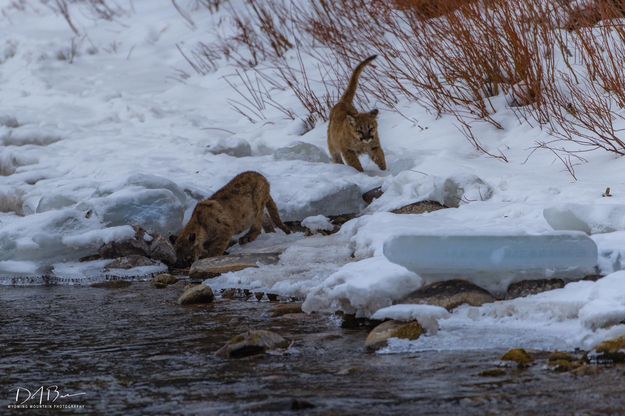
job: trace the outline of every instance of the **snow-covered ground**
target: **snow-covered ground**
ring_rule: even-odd
[[[278,264],[227,274],[206,283],[216,288],[236,286],[304,297],[306,311],[344,311],[370,316],[424,284],[424,278],[384,258],[383,243],[394,236],[415,233],[435,236],[456,233],[476,235],[537,235],[565,229],[590,233],[599,250],[598,264],[604,274],[620,270],[625,247],[625,160],[600,151],[584,154],[588,162],[576,167],[576,181],[548,151],[530,154],[532,144],[546,133],[521,123],[499,96],[501,131],[485,125],[476,131],[486,148],[503,150],[509,163],[479,155],[460,133],[451,117],[436,118],[414,103],[404,103],[399,114],[387,111],[380,112],[380,134],[390,170],[382,173],[369,159],[363,159],[366,173],[328,162],[325,122],[301,136],[302,121],[285,119],[279,111],[268,109],[264,121],[253,124],[230,108],[229,100],[238,96],[223,78],[235,70],[225,61],[216,72],[201,76],[194,74],[176,48],[208,40],[221,29],[219,13],[193,12],[197,29],[192,29],[167,1],[135,0],[128,14],[113,21],[94,20],[79,12],[73,17],[83,36],[75,37],[62,18],[33,0],[21,11],[8,0],[0,0],[2,29],[0,41],[0,282],[19,276],[56,276],[76,283],[83,276],[95,279],[105,263],[75,263],[80,258],[94,253],[102,243],[130,237],[133,223],[165,234],[178,232],[196,204],[243,170],[258,170],[270,180],[272,194],[284,220],[305,220],[319,229],[328,226],[320,216],[361,212],[333,236],[266,234],[243,250],[266,250],[275,246],[287,247]],[[625,288],[624,273],[615,273],[597,282],[578,282],[545,294],[473,308],[463,307],[439,322],[441,331],[414,343],[395,345],[399,350],[426,348],[481,348],[509,344],[558,348],[587,347],[608,336],[624,332]],[[434,200],[455,207],[423,215],[396,215],[387,211],[421,200]],[[302,108],[289,91],[275,91],[274,99],[290,108]],[[360,194],[381,185],[384,195],[366,208]],[[613,197],[601,197],[607,186],[612,188]],[[77,54],[68,59],[73,39]],[[180,68],[191,75],[181,80]]]

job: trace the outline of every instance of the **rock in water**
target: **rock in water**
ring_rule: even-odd
[[[91,284],[91,287],[97,288],[112,289],[117,289],[129,287],[131,285],[131,281],[119,280],[109,280],[107,281],[99,282]]]
[[[417,322],[402,322],[390,320],[383,323],[377,326],[370,332],[365,341],[365,347],[370,351],[374,351],[387,346],[389,338],[397,338],[410,340],[414,340],[420,337],[425,332],[421,325]]]
[[[159,288],[163,288],[169,285],[170,285],[174,284],[178,282],[178,278],[170,274],[164,273],[162,274],[156,275],[152,281],[152,283],[155,287]]]
[[[450,311],[463,303],[473,306],[480,306],[485,303],[495,302],[495,298],[486,290],[476,285],[465,280],[457,279],[433,283],[425,286],[410,294],[399,302],[402,304],[427,304],[440,306]]]
[[[402,207],[397,209],[392,210],[391,212],[397,214],[420,214],[439,210],[444,209],[448,207],[435,201],[420,201]]]
[[[214,300],[214,296],[213,292],[211,288],[202,284],[194,285],[186,289],[179,298],[177,302],[181,305],[194,304],[209,303]]]
[[[281,336],[273,332],[264,330],[252,330],[236,336],[228,341],[228,342],[214,354],[223,358],[239,358],[264,353],[271,350],[288,348],[290,342]]]
[[[523,368],[528,367],[532,364],[534,360],[528,352],[523,349],[512,349],[505,354],[501,357],[501,361],[508,361],[515,362],[518,368]]]
[[[564,280],[560,279],[540,279],[536,280],[525,280],[511,284],[508,288],[506,296],[506,299],[512,299],[522,297],[560,288],[565,286]]]
[[[299,303],[288,303],[286,304],[278,304],[273,308],[271,316],[276,317],[282,316],[287,314],[291,314],[302,313],[302,305]]]
[[[254,267],[258,267],[258,264],[275,264],[279,261],[280,253],[248,253],[244,254],[236,254],[225,256],[219,256],[201,259],[193,263],[189,271],[189,276],[193,279],[204,279],[216,277],[223,273],[238,271],[247,268]]]

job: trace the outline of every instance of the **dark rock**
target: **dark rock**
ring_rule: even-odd
[[[512,299],[522,297],[560,288],[565,287],[565,282],[561,279],[539,279],[535,280],[526,280],[514,283],[509,286],[506,295],[506,299]]]
[[[79,262],[88,262],[93,261],[100,260],[103,258],[98,254],[94,254],[96,255],[90,255],[82,257],[79,260]]]
[[[281,336],[273,332],[264,330],[250,330],[231,339],[221,348],[214,355],[224,358],[241,358],[258,354],[262,354],[268,351],[278,349],[283,349],[289,347],[289,341]]]
[[[301,224],[301,221],[285,221],[284,223],[288,229],[292,232],[300,232],[307,233],[309,230]]]
[[[130,281],[120,280],[109,280],[107,281],[99,282],[91,284],[91,287],[97,288],[112,289],[116,289],[125,288],[131,286],[131,282]]]
[[[189,271],[189,276],[193,279],[204,279],[216,277],[223,273],[238,271],[247,268],[254,267],[258,267],[258,264],[275,264],[279,261],[280,253],[252,253],[248,254],[236,254],[224,256],[219,256],[201,259],[193,263]]]
[[[449,207],[435,201],[420,201],[402,207],[397,209],[392,210],[391,212],[397,214],[419,214],[436,211],[441,209],[445,209]]]
[[[341,319],[341,328],[346,329],[365,329],[370,330],[382,323],[380,320],[373,320],[366,318],[356,318],[356,316],[352,314],[346,314],[338,313]]]
[[[414,340],[420,337],[425,331],[423,327],[416,321],[410,322],[402,322],[391,320],[389,320],[377,326],[370,332],[365,341],[365,347],[370,351],[374,351],[387,346],[388,339],[393,338],[397,338],[410,340]]]
[[[376,199],[382,196],[383,192],[381,187],[377,187],[375,188],[370,190],[366,192],[362,195],[363,200],[368,204],[370,204]]]
[[[181,305],[194,304],[210,303],[214,300],[214,296],[213,292],[211,288],[202,284],[194,285],[187,288],[185,290],[179,298],[177,302]]]
[[[246,409],[247,412],[255,413],[262,412],[260,413],[273,412],[285,412],[311,409],[315,408],[315,405],[305,400],[299,399],[283,399],[281,400],[258,404],[247,408]]]
[[[160,263],[156,261],[140,255],[128,255],[130,256],[121,257],[114,260],[106,266],[105,270],[120,269],[130,269],[138,267],[150,266],[159,265]]]
[[[277,302],[279,297],[277,294],[271,293],[266,293],[267,297],[270,302]]]
[[[176,262],[176,253],[174,247],[169,240],[158,234],[149,244],[149,250],[148,257],[162,262],[168,265],[174,265]]]
[[[282,316],[287,314],[291,314],[302,313],[301,304],[297,303],[286,303],[284,304],[278,304],[273,308],[271,316],[276,317]]]
[[[518,368],[524,368],[528,367],[532,364],[534,360],[528,352],[523,349],[512,349],[505,354],[501,357],[501,361],[506,361],[515,362]]]
[[[494,302],[495,298],[486,290],[470,282],[458,279],[436,282],[425,286],[410,294],[398,303],[405,304],[429,304],[443,307],[450,311],[458,306],[462,304],[468,304],[472,306],[480,306],[485,303]]]

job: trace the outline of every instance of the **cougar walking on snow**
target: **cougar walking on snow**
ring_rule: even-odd
[[[365,67],[377,57],[375,55],[366,59],[357,66],[352,75],[346,90],[340,100],[331,110],[328,129],[328,147],[331,155],[335,163],[345,163],[361,172],[363,168],[358,158],[359,154],[368,154],[381,170],[386,170],[385,156],[380,143],[377,128],[377,121],[378,109],[360,114],[353,105],[353,101],[360,76]]]

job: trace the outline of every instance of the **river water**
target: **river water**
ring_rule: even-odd
[[[341,329],[334,317],[322,316],[271,318],[274,303],[219,299],[213,304],[198,306],[179,306],[175,302],[182,290],[182,282],[165,289],[155,289],[146,282],[137,282],[128,287],[116,289],[58,286],[24,287],[0,287],[0,414],[53,414],[158,415],[175,414],[211,415],[266,414],[358,415],[539,414],[625,414],[625,372],[623,367],[598,367],[593,375],[579,376],[547,369],[545,354],[538,354],[538,363],[525,371],[509,367],[499,376],[483,377],[479,373],[496,367],[502,350],[424,352],[405,354],[370,354],[362,348],[367,331]],[[287,354],[257,356],[235,360],[219,359],[212,354],[231,337],[248,329],[269,329],[294,341]],[[52,409],[37,410],[12,407],[28,398],[32,397],[21,406],[57,406]],[[43,386],[43,396],[36,390]]]

